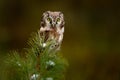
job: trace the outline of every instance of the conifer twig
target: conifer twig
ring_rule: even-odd
[[[51,48],[51,44],[52,45],[56,42],[52,41],[47,41],[46,44],[45,48],[44,46],[44,39],[39,35],[39,31],[38,33],[33,33],[31,38],[30,38],[28,42],[29,48],[25,48],[24,51],[23,55],[19,55],[22,54],[16,51],[11,52],[6,61],[7,63],[7,74],[8,74],[7,76],[8,80],[64,80],[64,73],[66,69],[67,65],[67,63],[65,59],[61,56],[62,55],[57,52],[59,51],[57,51],[53,48]]]

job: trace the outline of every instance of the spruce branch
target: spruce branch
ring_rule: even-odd
[[[37,32],[39,33],[34,33],[30,36],[32,36],[28,41],[29,48],[25,48],[23,53],[21,53],[25,55],[23,56],[24,55],[20,55],[20,53],[16,51],[11,52],[9,56],[8,56],[6,61],[7,63],[7,74],[8,80],[64,80],[64,73],[68,64],[67,63],[67,62],[62,56],[56,49],[51,46],[56,43],[55,42],[54,40],[48,40],[45,44],[44,41],[44,37],[40,36],[39,31]]]

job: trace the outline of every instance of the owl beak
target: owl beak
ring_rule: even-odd
[[[54,24],[53,22],[52,27],[55,27],[55,23]]]

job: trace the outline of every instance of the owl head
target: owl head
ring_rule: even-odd
[[[59,28],[63,29],[61,28],[64,27],[64,22],[65,24],[64,19],[64,17],[62,12],[57,12],[47,11],[43,13],[41,24],[41,27],[47,27],[51,29],[55,29]]]

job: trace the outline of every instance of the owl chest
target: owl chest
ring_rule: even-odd
[[[44,30],[46,31],[42,31],[40,32],[41,36],[46,36],[44,38],[44,42],[51,40],[53,40],[57,42],[57,43],[61,43],[63,38],[63,33],[58,32],[55,30],[50,30],[52,31],[48,30]]]
[[[49,39],[58,41],[60,36],[60,34],[55,31],[50,31],[49,34]]]

